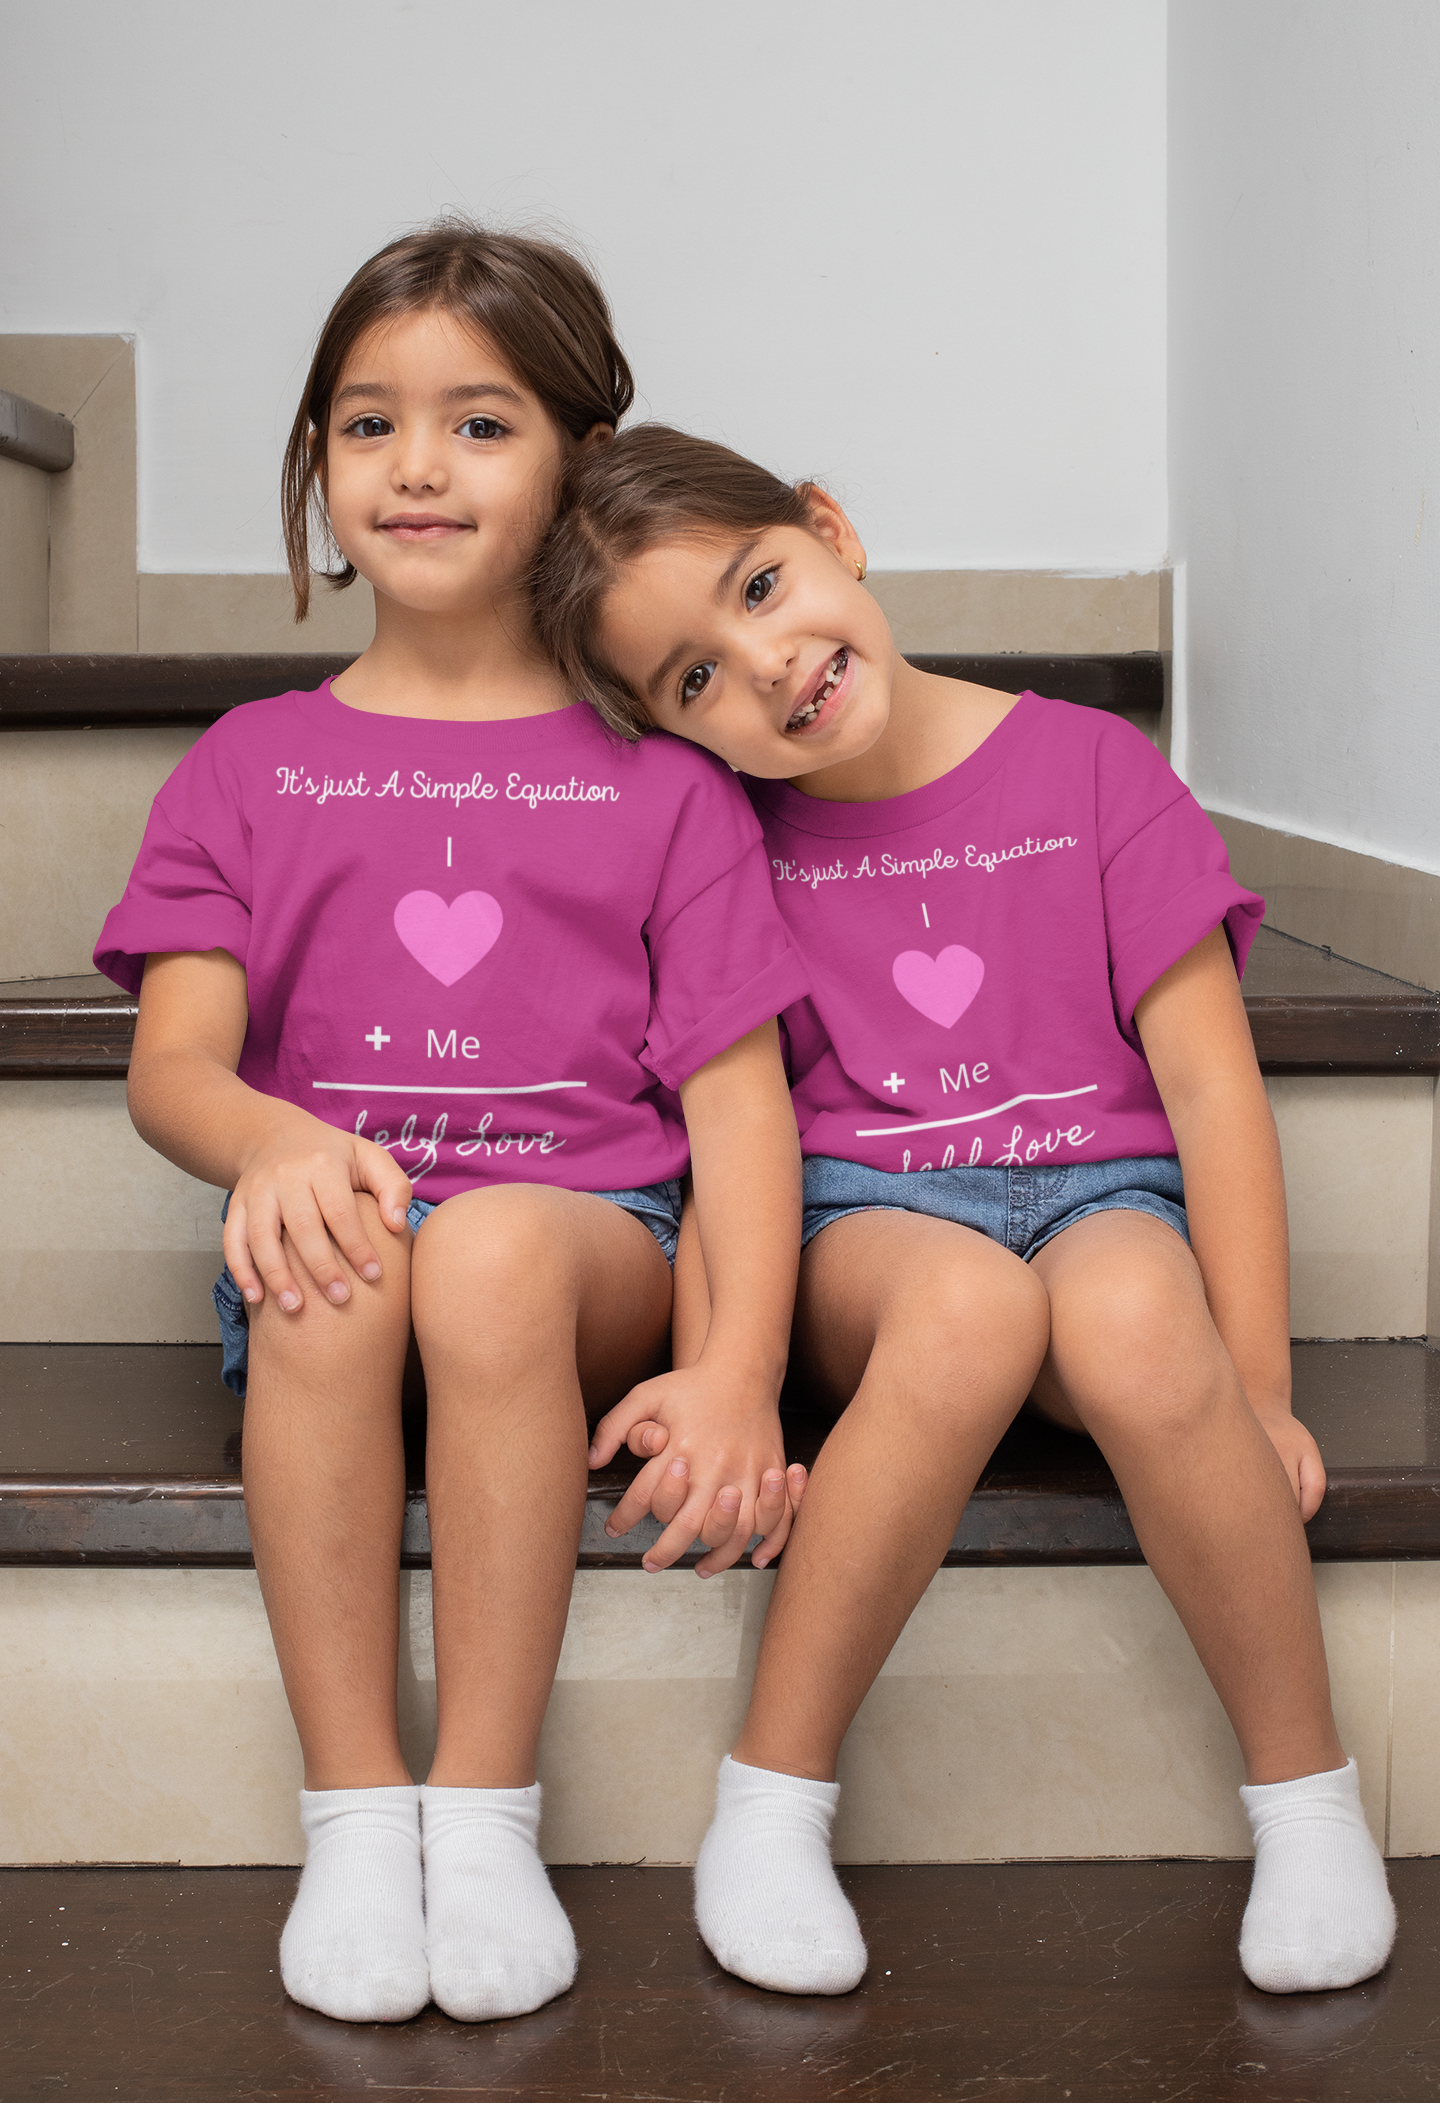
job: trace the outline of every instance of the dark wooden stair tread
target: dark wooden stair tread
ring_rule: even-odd
[[[247,1566],[251,1561],[240,1487],[241,1405],[220,1382],[217,1345],[0,1344],[0,1563]],[[1327,1499],[1309,1529],[1313,1557],[1330,1561],[1440,1558],[1440,1354],[1417,1342],[1297,1344],[1293,1347],[1296,1413],[1317,1436],[1331,1477]],[[1002,1441],[980,1480],[946,1561],[949,1565],[1131,1563],[1142,1559],[1114,1480],[1094,1446],[1025,1415]],[[628,1458],[591,1478],[580,1560],[581,1567],[635,1567],[655,1528],[610,1543],[602,1526],[637,1465]],[[403,1559],[409,1568],[429,1565],[429,1539],[423,1489],[423,1420],[407,1423],[408,1486]],[[828,1421],[794,1412],[785,1419],[790,1457],[813,1462]]]
[[[220,654],[0,655],[0,729],[75,728],[210,722],[245,702],[294,690],[310,690],[346,669],[355,654],[297,652],[285,654]],[[1163,704],[1163,665],[1159,652],[1061,655],[948,653],[915,655],[910,660],[925,670],[1013,692],[1026,689],[1115,713],[1158,716]]]
[[[230,2103],[241,2097],[323,2103],[449,2095],[459,2103],[579,2103],[583,2098],[686,2099],[686,2103],[954,2103],[954,2099],[1111,2103],[1435,2103],[1435,1953],[1440,1941],[1440,1860],[1390,1860],[1388,1867],[1402,1928],[1391,1965],[1354,1991],[1270,1997],[1244,1982],[1235,1948],[1251,1875],[1249,1862],[1110,1860],[845,1865],[840,1872],[869,1947],[870,1968],[858,1991],[838,1999],[770,1996],[721,1970],[695,1933],[690,1869],[613,1863],[554,1867],[551,1876],[582,1950],[575,1987],[523,2020],[467,2026],[430,2009],[406,2024],[337,2023],[285,1999],[275,1947],[297,1887],[294,1868],[52,1867],[0,1871],[0,1943],[6,1982],[7,2098]],[[887,1777],[857,1761],[845,1790],[877,1798]],[[943,1773],[955,1755],[942,1741],[933,1756]],[[1098,1772],[1094,1789],[1125,1786]]]
[[[1271,1074],[1432,1074],[1440,1072],[1440,995],[1408,984],[1267,927],[1256,937],[1244,983],[1245,1001],[1262,1070]],[[105,978],[93,976],[0,983],[0,1076],[54,1078],[119,1077],[127,1070],[138,1003]]]

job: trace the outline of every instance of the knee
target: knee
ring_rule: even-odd
[[[567,1305],[575,1297],[561,1207],[567,1194],[540,1186],[508,1185],[470,1192],[442,1204],[424,1223],[416,1238],[412,1260],[414,1317],[418,1331],[482,1309],[489,1330],[497,1317],[508,1313],[522,1319]]]
[[[1041,1282],[1021,1260],[997,1248],[991,1260],[964,1266],[939,1264],[919,1275],[896,1306],[890,1330],[913,1349],[934,1355],[939,1361],[1004,1384],[1032,1376],[1044,1357],[1049,1337],[1049,1299]]]
[[[250,1385],[269,1376],[300,1387],[365,1385],[374,1371],[393,1373],[398,1384],[410,1335],[410,1295],[406,1252],[393,1246],[390,1236],[377,1226],[372,1237],[384,1267],[380,1281],[371,1282],[351,1275],[349,1299],[336,1305],[307,1278],[299,1310],[283,1312],[271,1294],[248,1312]]]
[[[426,1220],[416,1238],[415,1261],[417,1276],[442,1264],[462,1263],[471,1272],[521,1271],[543,1256],[555,1238],[550,1202],[554,1194],[543,1186],[499,1185],[464,1193],[441,1204]]]
[[[1173,1270],[1118,1271],[1098,1285],[1077,1337],[1057,1325],[1057,1355],[1074,1369],[1067,1385],[1084,1396],[1086,1425],[1099,1437],[1106,1429],[1134,1431],[1138,1426],[1155,1439],[1172,1440],[1182,1437],[1219,1403],[1235,1376],[1210,1318],[1202,1287],[1177,1265]]]

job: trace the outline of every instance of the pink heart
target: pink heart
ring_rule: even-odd
[[[893,981],[904,999],[920,1013],[945,1028],[952,1027],[974,1001],[985,975],[984,961],[967,947],[952,945],[944,948],[934,960],[924,952],[909,950],[895,957],[892,968]]]
[[[415,960],[444,986],[451,986],[474,967],[494,945],[502,929],[504,914],[496,898],[478,889],[459,894],[449,905],[435,893],[416,889],[401,899],[394,910],[394,927],[402,943]]]

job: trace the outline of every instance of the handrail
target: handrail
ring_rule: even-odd
[[[0,457],[7,457],[49,473],[63,472],[72,466],[75,452],[74,426],[69,419],[26,398],[0,389]]]

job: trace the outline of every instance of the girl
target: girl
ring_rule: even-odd
[[[1222,843],[1185,789],[1139,732],[1107,714],[924,675],[905,663],[864,583],[865,552],[839,505],[815,487],[792,488],[722,448],[656,426],[573,462],[536,578],[541,632],[571,685],[630,736],[658,727],[702,745],[742,772],[763,825],[780,907],[810,972],[812,991],[783,1014],[804,1159],[804,1245],[794,1339],[800,1370],[841,1415],[818,1459],[771,1603],[749,1708],[696,1869],[698,1925],[720,1963],[762,1986],[843,1992],[863,1975],[865,1946],[828,1860],[838,1750],[851,1719],[944,1553],[981,1467],[1021,1403],[1095,1438],[1115,1472],[1146,1557],[1184,1624],[1241,1741],[1257,1859],[1240,1945],[1247,1976],[1272,1992],[1349,1986],[1384,1964],[1394,1932],[1386,1881],[1335,1726],[1302,1520],[1318,1507],[1325,1483],[1316,1444],[1290,1414],[1286,1226],[1278,1146],[1236,981],[1264,904],[1232,882]],[[595,1457],[660,1446],[636,1393],[600,1426]],[[703,1283],[681,1309],[676,1360],[709,1347]]]
[[[171,1160],[229,1192],[219,1304],[231,1383],[248,1392],[243,1477],[254,1558],[304,1759],[305,1872],[281,1944],[282,1979],[295,1999],[347,2020],[404,2020],[433,1999],[460,2020],[520,2014],[568,1987],[575,1940],[539,1862],[536,1748],[566,1616],[586,1486],[586,1421],[665,1364],[680,1176],[692,1165],[715,1316],[694,1364],[650,1382],[644,1412],[665,1427],[662,1561],[703,1538],[720,1570],[760,1532],[773,1552],[788,1531],[789,1503],[777,1415],[798,1244],[798,1152],[773,1017],[806,983],[772,899],[759,827],[727,768],[675,739],[625,746],[568,694],[536,645],[520,589],[565,461],[610,434],[632,391],[601,292],[577,261],[544,244],[451,225],[394,242],[357,272],[326,321],[285,458],[286,528],[298,618],[309,605],[309,505],[320,497],[343,588],[361,574],[375,587],[375,642],[333,682],[238,709],[203,736],[158,795],[133,877],[96,950],[99,968],[142,993],[129,1096],[137,1129]],[[415,1789],[401,1756],[396,1712],[397,1572],[403,1506],[402,1375],[413,1334],[428,1391],[427,1487],[433,1558],[439,1738],[427,1786]]]

